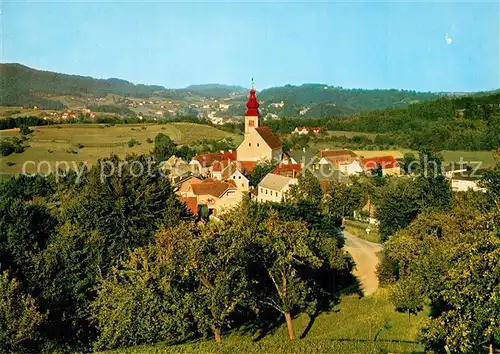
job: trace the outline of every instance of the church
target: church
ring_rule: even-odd
[[[262,127],[260,124],[260,120],[259,103],[256,97],[256,92],[253,87],[250,91],[248,102],[246,103],[245,124],[245,136],[244,140],[237,149],[237,160],[242,162],[247,161],[251,161],[255,162],[262,161],[272,161],[270,160],[280,161],[283,153],[282,144],[278,137],[276,137],[268,127]]]

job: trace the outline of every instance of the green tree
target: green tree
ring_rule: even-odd
[[[239,223],[227,219],[218,223],[209,222],[202,230],[201,237],[193,238],[187,250],[187,269],[195,276],[199,283],[195,295],[202,309],[195,312],[195,319],[201,328],[209,327],[214,335],[216,343],[221,343],[221,330],[228,325],[228,319],[249,296],[249,280],[247,274],[248,255],[247,250],[247,242],[244,237],[245,232],[238,227]]]
[[[269,173],[276,168],[276,163],[272,161],[268,161],[264,162],[258,163],[252,171],[246,175],[248,177],[250,185],[255,186],[257,186],[264,177]]]
[[[307,300],[310,289],[305,281],[299,276],[298,267],[305,265],[314,268],[321,267],[321,261],[309,246],[308,237],[309,233],[305,224],[297,221],[280,221],[276,213],[273,213],[266,223],[262,240],[262,254],[264,267],[272,284],[272,290],[263,301],[267,305],[271,306],[284,315],[290,341],[295,339],[293,324],[291,315],[292,311],[302,309],[307,306]]]
[[[15,279],[10,279],[8,274],[5,270],[0,276],[0,350],[7,352],[22,352],[24,347],[36,338],[37,330],[43,321],[44,317],[38,310],[33,297],[22,293],[20,283]]]
[[[402,279],[390,287],[390,299],[398,312],[406,312],[408,315],[408,323],[410,323],[410,315],[413,314],[415,315],[424,308],[425,296],[424,289],[421,288],[421,281],[411,276]]]
[[[33,131],[29,126],[25,124],[21,124],[19,127],[21,134],[26,135],[27,135],[33,132]]]
[[[489,345],[492,353],[494,345],[498,348],[500,344],[500,304],[498,300],[500,296],[499,280],[500,276],[500,234],[497,228],[493,230],[482,229],[470,230],[473,241],[456,248],[456,253],[453,258],[453,265],[443,272],[442,278],[443,288],[438,294],[443,305],[439,314],[430,318],[423,331],[423,338],[428,349],[441,350],[446,345],[452,352],[469,353],[476,353],[484,351],[484,346]],[[499,218],[498,213],[493,217]]]
[[[160,133],[155,137],[154,141],[155,147],[154,145],[153,155],[156,160],[160,162],[165,161],[177,152],[177,151],[175,142],[168,136],[162,133]]]

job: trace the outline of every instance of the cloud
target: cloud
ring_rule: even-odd
[[[453,42],[452,38],[447,34],[449,33],[446,33],[445,36],[445,42],[449,45]]]

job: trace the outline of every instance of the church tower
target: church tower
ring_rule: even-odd
[[[259,109],[258,111],[259,104],[256,97],[256,92],[253,87],[253,78],[252,80],[252,87],[250,91],[249,98],[246,104],[247,109],[245,115],[245,134],[249,134],[253,130],[259,127]]]

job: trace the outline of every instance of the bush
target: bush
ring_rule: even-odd
[[[17,163],[10,161],[8,163],[7,161],[7,166],[13,166]]]
[[[24,151],[24,146],[21,144],[19,144],[15,146],[14,151],[16,153],[23,153]]]
[[[28,127],[30,126],[23,124],[22,123],[19,127],[20,131],[23,135],[27,135],[33,132],[33,130]]]
[[[78,143],[77,146],[77,148],[81,149],[84,148],[84,145],[80,143]]]
[[[153,143],[153,140],[150,138],[149,137],[146,141],[148,142],[146,143]]]

